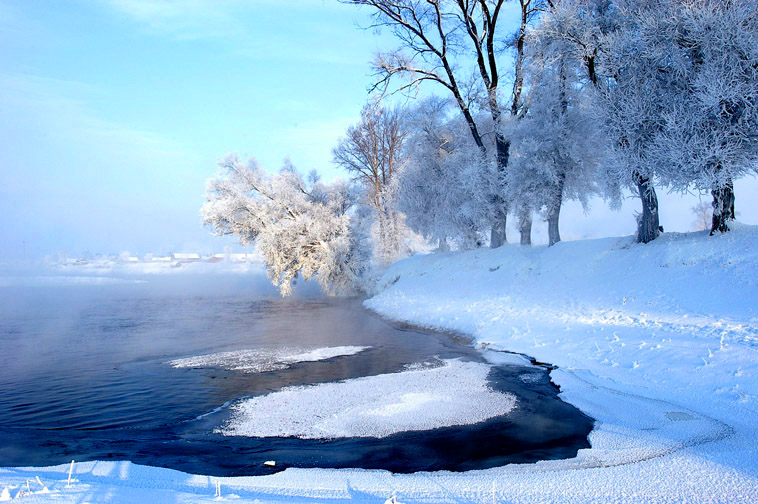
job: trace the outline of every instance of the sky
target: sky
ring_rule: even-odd
[[[215,174],[217,160],[230,152],[257,159],[270,171],[278,170],[286,156],[303,172],[318,169],[326,180],[347,176],[331,163],[331,150],[348,126],[357,121],[372,80],[369,62],[377,50],[395,46],[390,34],[361,29],[368,25],[368,12],[333,0],[44,0],[34,1],[0,0],[0,260],[32,259],[63,252],[70,256],[121,252],[165,254],[174,251],[212,252],[232,243],[229,239],[213,237],[202,225],[199,212],[207,179]],[[638,204],[631,198],[620,212],[611,212],[602,201],[594,201],[588,215],[577,205],[568,205],[563,214],[562,233],[568,239],[627,234],[634,232],[633,212]],[[661,194],[661,218],[667,230],[687,231],[693,220],[690,209],[699,197]],[[737,183],[737,205],[744,222],[758,223],[758,183],[752,180]],[[535,242],[547,241],[544,223],[535,223]],[[518,239],[512,228],[508,239]]]

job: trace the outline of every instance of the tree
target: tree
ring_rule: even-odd
[[[497,185],[497,174],[493,162],[479,155],[479,148],[472,140],[466,125],[460,116],[450,115],[449,101],[434,97],[422,101],[408,113],[407,121],[408,127],[407,155],[396,180],[398,195],[398,207],[406,216],[406,222],[415,231],[432,240],[438,240],[442,251],[448,250],[448,239],[459,248],[479,247],[485,239],[482,235],[492,221],[490,196]]]
[[[564,49],[583,62],[587,77],[597,92],[597,119],[607,131],[609,152],[605,165],[604,185],[605,195],[617,203],[621,188],[629,188],[637,192],[642,205],[642,211],[638,219],[637,241],[648,243],[660,234],[657,196],[653,185],[656,165],[649,152],[661,127],[661,104],[664,99],[666,75],[658,73],[645,48],[645,41],[649,34],[642,21],[646,16],[661,16],[657,0],[551,0],[549,12],[542,20],[540,31],[565,42]]]
[[[395,51],[377,55],[374,65],[379,79],[374,88],[386,92],[394,76],[406,77],[408,81],[395,90],[399,91],[415,88],[428,81],[438,83],[452,95],[464,118],[472,138],[484,158],[488,153],[482,126],[476,117],[479,91],[484,94],[484,106],[493,124],[499,124],[504,109],[499,96],[500,74],[498,60],[501,40],[498,34],[498,25],[505,0],[341,0],[346,3],[367,6],[374,10],[375,26],[389,28],[403,46]],[[538,11],[539,0],[518,0],[521,7],[520,28],[512,44],[516,52],[515,63],[515,74],[510,103],[510,114],[515,116],[520,112],[523,82],[522,65],[527,24]],[[497,191],[491,197],[494,208],[490,240],[491,247],[497,247],[506,242],[505,230],[508,206],[501,192]],[[494,130],[495,157],[501,187],[506,184],[509,165],[510,143],[499,127]],[[523,233],[532,233],[529,225]]]
[[[339,166],[345,169],[359,182],[363,185],[369,205],[374,209],[379,229],[379,258],[382,263],[388,263],[397,258],[399,253],[399,217],[396,213],[392,181],[402,160],[401,154],[406,134],[399,110],[386,109],[374,104],[368,104],[362,109],[360,122],[349,127],[346,134],[332,151],[334,162]]]
[[[565,199],[576,199],[586,204],[588,196],[597,190],[596,177],[602,154],[604,140],[591,111],[594,93],[583,66],[583,61],[574,53],[566,40],[544,29],[548,24],[543,21],[528,33],[528,47],[524,63],[525,102],[523,119],[505,124],[510,131],[508,135],[512,140],[512,168],[509,183],[509,199],[521,202],[520,206],[536,210],[543,209],[548,225],[549,246],[560,241],[559,220],[562,205]]]
[[[290,164],[277,175],[269,176],[253,158],[245,166],[236,155],[229,155],[219,162],[220,173],[208,182],[206,201],[201,211],[205,223],[213,228],[216,235],[235,235],[243,245],[254,244],[264,259],[269,277],[284,296],[291,294],[292,281],[300,274],[307,280],[314,276],[326,294],[350,293],[359,289],[365,256],[353,232],[349,211],[357,197],[351,187],[339,182],[329,186],[321,184],[313,176],[311,185],[306,184]]]
[[[733,181],[758,167],[758,8],[752,0],[563,0],[554,2],[550,17],[554,31],[573,43],[575,50],[583,55],[590,78],[600,92],[602,118],[611,135],[613,162],[609,164],[608,175],[617,185],[637,188],[643,205],[638,231],[638,240],[646,243],[659,235],[657,198],[653,186],[654,180],[682,193],[694,188],[712,193],[714,207],[711,231],[728,231],[728,221],[734,218]]]
[[[663,128],[655,147],[655,154],[661,161],[661,179],[674,190],[686,191],[693,186],[700,191],[710,191],[713,198],[711,233],[729,231],[728,221],[735,219],[733,181],[751,172],[758,173],[758,6],[753,0],[686,0],[666,3],[667,16],[650,23],[657,31],[656,47],[660,48],[659,61],[664,59],[669,63],[664,68],[660,61],[658,67],[668,69],[674,76],[663,120]]]
[[[642,204],[642,211],[638,218],[637,241],[647,243],[658,237],[660,232],[658,199],[653,184],[659,166],[652,149],[662,129],[663,117],[663,106],[669,98],[667,94],[671,84],[671,74],[659,71],[656,56],[648,50],[652,32],[644,22],[661,14],[652,8],[637,9],[633,6],[627,11],[623,11],[622,16],[625,20],[624,27],[606,36],[602,47],[603,69],[611,78],[606,80],[606,85],[600,88],[601,104],[599,111],[611,139],[611,161],[607,167],[607,173],[615,184],[636,189]]]
[[[692,227],[693,231],[700,231],[710,229],[713,217],[713,209],[711,204],[703,202],[701,202],[690,208],[695,218]]]

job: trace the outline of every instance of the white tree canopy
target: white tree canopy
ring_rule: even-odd
[[[351,228],[350,210],[355,200],[355,191],[351,186],[338,182],[327,186],[312,178],[311,184],[305,184],[299,174],[290,167],[273,176],[266,173],[254,159],[243,165],[235,153],[219,161],[220,173],[208,182],[206,202],[201,211],[205,223],[213,228],[216,235],[235,235],[243,245],[254,243],[264,259],[269,277],[284,296],[291,294],[293,280],[301,274],[306,280],[315,277],[325,293],[332,294],[350,293],[359,288],[362,265],[361,254]]]

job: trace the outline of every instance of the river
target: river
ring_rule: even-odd
[[[185,283],[155,287],[155,282],[63,282],[51,285],[11,285],[0,288],[0,466],[46,466],[76,460],[125,460],[200,474],[223,476],[271,473],[288,467],[350,467],[381,468],[403,473],[424,470],[468,470],[543,459],[571,457],[587,444],[592,420],[558,398],[547,369],[524,362],[492,366],[487,379],[492,390],[514,395],[518,405],[512,412],[472,424],[399,432],[383,437],[343,437],[311,440],[285,436],[262,437],[230,436],[218,433],[242,399],[270,394],[286,388],[389,374],[446,361],[485,362],[483,355],[458,337],[391,324],[363,308],[360,299],[329,299],[312,296],[293,300],[276,298],[270,291],[254,293],[237,284],[234,289],[190,287]],[[281,356],[344,347],[361,350],[325,359],[279,363]],[[226,365],[224,356],[266,355],[266,365],[253,371]],[[215,357],[180,366],[175,362],[210,355]],[[274,467],[262,464],[269,459],[277,462]]]

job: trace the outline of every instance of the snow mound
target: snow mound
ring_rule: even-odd
[[[285,369],[296,363],[321,361],[336,357],[354,355],[371,348],[370,346],[337,346],[310,349],[293,347],[249,349],[208,354],[172,360],[166,363],[175,368],[218,368],[249,373],[259,373]]]
[[[324,439],[346,437],[384,437],[404,431],[425,430],[449,426],[475,424],[497,416],[506,415],[517,406],[514,395],[493,391],[486,382],[491,366],[482,363],[445,360],[440,367],[411,369],[401,372],[308,386],[289,387],[277,392],[241,401],[234,406],[232,418],[216,432],[229,436],[286,437],[294,436],[306,439]]]

